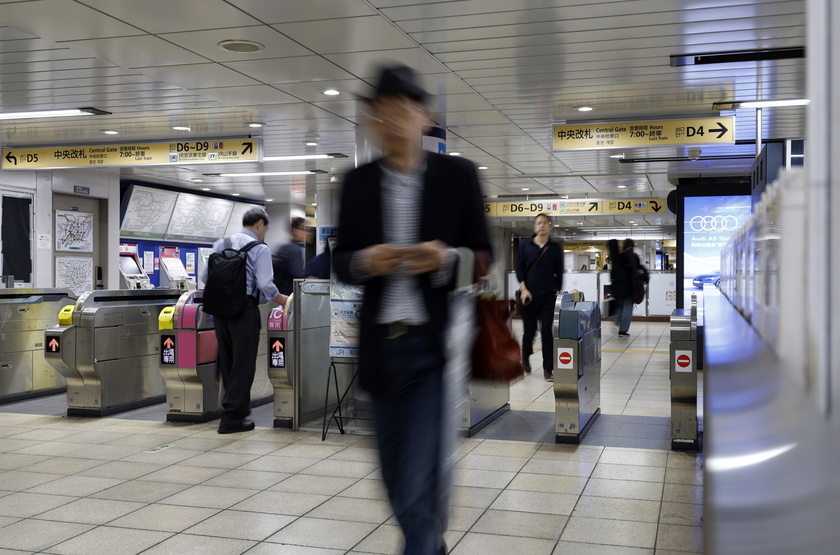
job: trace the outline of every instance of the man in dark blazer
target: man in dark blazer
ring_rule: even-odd
[[[374,131],[381,139],[385,157],[352,170],[346,177],[342,194],[337,245],[333,255],[334,268],[340,280],[365,286],[360,321],[359,384],[372,395],[383,476],[393,508],[405,535],[405,554],[445,554],[446,507],[441,507],[440,499],[448,497],[447,481],[440,476],[445,455],[441,444],[443,407],[444,335],[448,321],[448,293],[453,289],[458,246],[476,250],[478,260],[489,262],[491,250],[477,172],[469,160],[426,152],[421,147],[422,129],[429,123],[424,101],[428,94],[418,85],[411,68],[401,66],[384,69],[370,106]]]

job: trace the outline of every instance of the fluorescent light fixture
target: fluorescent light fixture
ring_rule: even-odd
[[[204,187],[200,189],[203,191],[210,191],[211,189],[207,187]]]
[[[610,155],[610,158],[617,159],[624,159],[625,155],[624,153],[620,153],[622,154],[618,154]]]
[[[275,200],[272,198],[266,198],[265,201],[268,202],[272,202]]]
[[[347,156],[340,153],[329,153],[327,154],[315,154],[301,155],[279,156],[264,156],[262,161],[275,161],[298,160],[320,159],[343,158],[347,158]]]
[[[189,131],[192,129],[188,126],[173,126],[172,129],[178,131]]]
[[[450,152],[449,155],[454,156],[459,156],[462,154],[459,152]]]
[[[340,93],[342,92],[337,89],[331,88],[329,88],[322,91],[321,90],[322,94],[329,96],[336,96],[342,94]]]
[[[248,122],[245,124],[249,127],[254,128],[260,128],[265,126],[266,124],[262,122]]]
[[[312,141],[308,141],[304,143],[306,147],[307,146],[318,146],[319,144],[318,142]]]
[[[712,110],[728,110],[744,108],[786,107],[789,106],[806,106],[810,104],[810,99],[790,99],[786,100],[755,100],[737,101],[713,103]]]
[[[101,129],[100,132],[107,135],[115,135],[119,134],[119,131],[114,129]]]
[[[595,107],[588,105],[582,105],[578,106],[574,106],[573,109],[577,111],[584,112],[593,111]]]
[[[230,177],[246,177],[269,176],[281,176],[304,175],[322,173],[326,172],[315,170],[300,170],[298,171],[261,172],[230,173],[210,174],[203,174],[207,176]]]
[[[204,179],[196,177],[197,178],[192,178],[191,181],[194,182],[199,183],[204,181]]]
[[[528,191],[531,189],[529,188],[523,188],[520,190],[524,191]]]
[[[231,193],[231,195],[236,197],[240,196],[240,193]]]
[[[489,168],[486,166],[478,166],[477,170],[486,170]]]
[[[727,457],[711,457],[706,460],[706,468],[713,472],[718,472],[736,469],[754,465],[768,460],[778,456],[794,448],[797,444],[789,444],[777,448],[746,455]]]
[[[37,111],[15,112],[0,113],[0,120],[27,119],[65,117],[99,115],[105,115],[111,113],[93,108],[83,108],[79,109],[53,110]]]
[[[317,206],[317,203],[313,202],[312,204],[311,202],[311,206]]]
[[[616,187],[622,189],[628,187],[625,185],[619,185]]]

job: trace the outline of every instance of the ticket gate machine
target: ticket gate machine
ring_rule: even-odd
[[[154,286],[140,264],[137,254],[120,252],[120,288],[133,290],[138,289],[153,289]]]
[[[44,331],[55,323],[62,307],[76,301],[76,295],[68,289],[0,289],[0,403],[15,401],[25,398],[62,392],[65,388],[65,380],[45,359]]]
[[[670,366],[671,446],[671,450],[698,450],[700,446],[697,404],[698,388],[698,370],[702,365],[701,354],[703,350],[703,318],[702,309],[698,310],[697,295],[691,295],[691,308],[685,309],[675,309],[670,318]]]
[[[194,279],[190,277],[183,263],[180,258],[168,257],[160,257],[160,287],[165,288],[179,289],[183,291],[191,291],[196,289],[196,283]]]
[[[205,422],[219,417],[221,413],[219,400],[221,383],[216,364],[216,338],[212,316],[204,313],[201,302],[203,291],[189,291],[182,294],[174,306],[164,308],[159,315],[160,349],[159,368],[165,384],[167,421]]]
[[[159,372],[160,342],[158,330],[158,315],[163,308],[176,303],[182,292],[169,289],[135,290],[105,290],[88,292],[81,296],[75,304],[66,306],[59,312],[59,325],[47,329],[45,333],[46,360],[65,377],[67,385],[68,416],[104,416],[162,402],[164,398],[164,384]]]
[[[579,443],[600,413],[601,330],[600,325],[600,310],[597,302],[575,301],[564,294],[558,296],[555,306],[554,373],[555,419],[555,438],[557,443]]]

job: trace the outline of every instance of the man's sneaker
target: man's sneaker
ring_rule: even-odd
[[[553,372],[549,370],[544,369],[544,377],[546,381],[553,381],[554,379]]]
[[[627,332],[619,332],[618,335],[621,336],[628,336],[631,335]]]
[[[525,373],[531,373],[532,371],[529,360],[527,358],[523,358],[522,363]]]

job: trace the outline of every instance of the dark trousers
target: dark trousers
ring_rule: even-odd
[[[247,301],[247,306],[243,314],[235,318],[214,317],[217,343],[217,364],[224,388],[221,424],[235,424],[250,415],[250,393],[256,370],[256,359],[261,327],[260,312],[255,302]]]
[[[523,326],[522,351],[522,357],[527,360],[533,352],[533,343],[536,333],[538,321],[540,323],[543,361],[543,370],[553,371],[553,322],[556,294],[551,293],[532,298],[531,302],[521,307]]]
[[[383,340],[380,354],[382,365],[380,377],[384,389],[373,398],[375,422],[381,462],[381,470],[393,511],[405,535],[405,555],[436,555],[443,551],[443,536],[446,526],[446,511],[440,507],[441,491],[442,445],[442,374],[444,362],[432,332]]]

